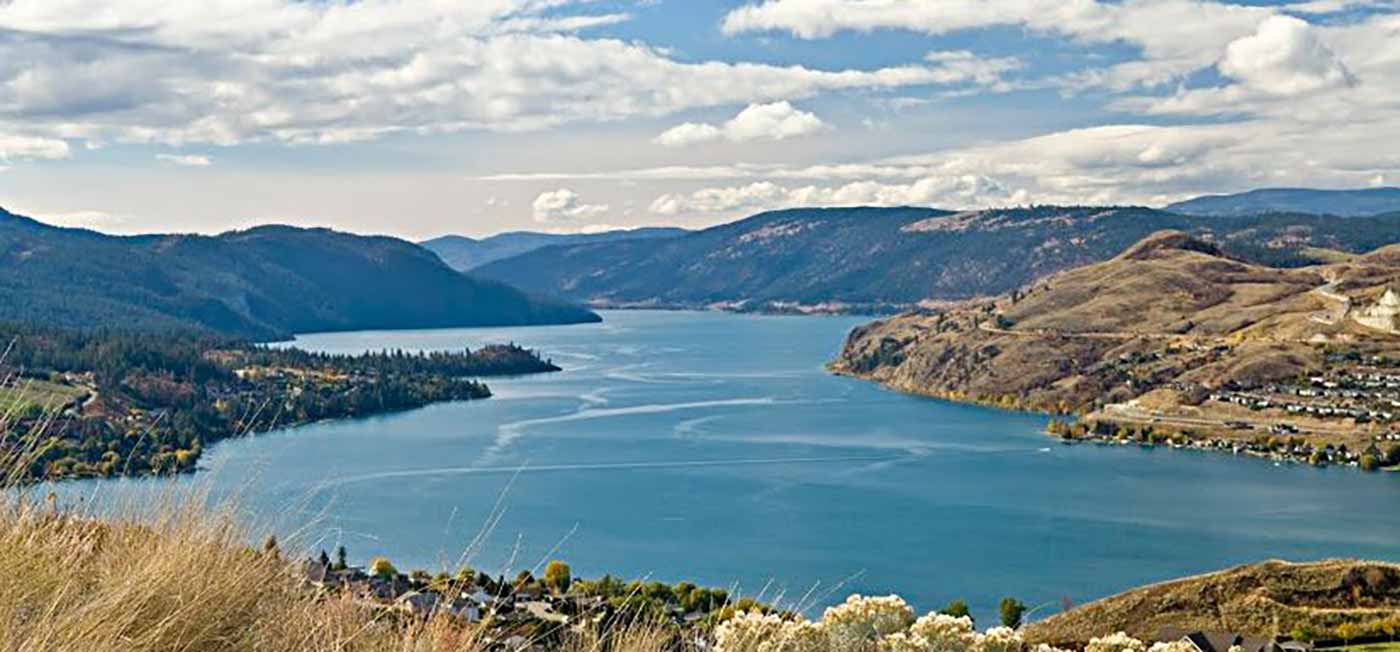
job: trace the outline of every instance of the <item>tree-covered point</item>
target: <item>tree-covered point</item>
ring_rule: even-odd
[[[157,474],[192,470],[206,445],[229,437],[332,418],[356,417],[420,407],[435,402],[486,398],[491,391],[475,377],[553,371],[559,369],[531,351],[512,344],[457,352],[407,353],[402,351],[330,356],[296,349],[266,347],[223,336],[179,330],[163,334],[109,330],[84,331],[0,324],[0,478],[21,481],[77,477]]]

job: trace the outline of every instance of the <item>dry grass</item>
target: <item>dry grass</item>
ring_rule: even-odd
[[[476,630],[443,620],[425,623],[394,620],[340,598],[320,598],[299,586],[291,564],[273,555],[255,552],[243,544],[245,535],[228,513],[201,509],[197,500],[151,506],[143,520],[97,521],[18,496],[7,499],[0,511],[0,566],[7,570],[0,586],[0,651],[242,651],[473,650]]]
[[[211,506],[207,495],[199,489],[172,488],[156,501],[98,514],[59,505],[38,486],[22,486],[17,472],[37,451],[19,442],[40,442],[55,424],[51,418],[18,433],[17,408],[31,399],[12,379],[0,378],[4,401],[0,401],[0,652],[472,652],[489,650],[489,627],[468,624],[445,615],[425,621],[357,603],[347,595],[321,595],[302,585],[297,564],[278,555],[253,550],[246,543],[257,539],[232,504]],[[566,652],[656,652],[683,648],[667,628],[630,623],[605,633],[569,634],[559,647]]]
[[[1084,605],[1027,626],[1026,635],[1030,641],[1062,643],[1085,640],[1096,632],[1123,631],[1139,638],[1151,638],[1164,628],[1236,631],[1258,636],[1289,635],[1295,627],[1306,627],[1326,638],[1343,622],[1358,625],[1400,617],[1400,565],[1356,560],[1330,560],[1304,563],[1269,561],[1142,587]]]
[[[247,533],[237,525],[229,510],[207,510],[196,496],[148,506],[142,519],[95,520],[24,498],[12,490],[0,508],[0,568],[6,569],[0,585],[0,652],[391,652],[483,651],[490,649],[487,626],[470,625],[446,616],[424,621],[366,607],[345,596],[321,596],[300,585],[292,562],[246,547]],[[603,631],[568,632],[558,648],[567,652],[655,652],[686,649],[673,628],[634,622]]]

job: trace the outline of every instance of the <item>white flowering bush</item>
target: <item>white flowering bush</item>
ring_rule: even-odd
[[[777,615],[746,611],[740,612],[717,627],[715,632],[716,648],[721,652],[768,652],[782,638],[787,622]]]
[[[1141,641],[1130,636],[1123,632],[1119,632],[1111,635],[1099,638],[1092,638],[1085,648],[1085,652],[1146,652],[1146,645]]]
[[[1195,652],[1195,647],[1189,643],[1183,640],[1177,640],[1168,642],[1159,642],[1155,643],[1148,648],[1148,652]],[[1229,652],[1244,652],[1243,648],[1235,649],[1237,646],[1231,648]]]
[[[841,604],[825,610],[821,623],[826,632],[829,644],[836,651],[867,649],[888,635],[902,632],[915,623],[914,610],[899,596],[873,597],[854,595]]]
[[[909,629],[909,633],[922,641],[925,652],[977,652],[981,637],[975,630],[972,620],[967,616],[956,617],[940,613],[930,613],[918,619]]]
[[[988,630],[977,641],[978,652],[1024,652],[1025,644],[1020,634],[1009,627],[996,627]]]
[[[830,652],[830,646],[825,628],[819,624],[800,619],[786,622],[775,640],[760,645],[761,652]]]
[[[868,597],[856,595],[827,610],[820,621],[809,621],[799,616],[786,617],[756,612],[740,612],[715,630],[715,652],[1068,652],[1049,645],[1028,646],[1019,631],[1006,627],[995,627],[979,634],[970,618],[934,613],[915,618],[913,609],[898,596]],[[1150,645],[1121,632],[1090,640],[1083,652],[1195,652],[1181,640]]]

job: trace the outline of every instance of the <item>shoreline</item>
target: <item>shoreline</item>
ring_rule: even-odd
[[[1234,457],[1248,457],[1283,464],[1325,468],[1329,466],[1340,466],[1360,470],[1362,454],[1338,451],[1329,445],[1325,448],[1304,450],[1264,448],[1250,442],[1217,437],[1193,438],[1174,432],[1154,433],[1159,439],[1141,440],[1122,435],[1099,434],[1087,429],[1084,434],[1069,435],[1052,432],[1053,424],[1058,422],[1052,421],[1040,434],[1066,445],[1090,444],[1102,446],[1124,446],[1135,445],[1145,448],[1169,447],[1174,450],[1187,450],[1205,453],[1227,454]],[[886,381],[869,374],[863,374],[840,368],[834,361],[826,366],[827,370],[835,375],[873,383],[892,391],[951,403],[1048,417],[1069,416],[1076,420],[1070,424],[1080,424],[1087,415],[1081,413],[1049,412],[1010,405],[999,401],[970,398],[960,393],[929,390]],[[1363,472],[1400,472],[1400,466],[1390,465]],[[1120,427],[1131,425],[1131,422],[1097,419],[1093,423],[1107,423]],[[1320,452],[1325,455],[1325,459],[1315,460],[1312,456]]]

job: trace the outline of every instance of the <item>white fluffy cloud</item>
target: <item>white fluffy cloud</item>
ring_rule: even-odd
[[[578,194],[568,188],[561,188],[557,190],[542,193],[537,196],[532,205],[534,220],[545,223],[583,220],[599,216],[608,212],[610,207],[604,204],[584,204]]]
[[[1347,85],[1353,82],[1352,76],[1334,52],[1323,42],[1309,23],[1297,18],[1285,16],[1272,16],[1261,23],[1256,33],[1230,43],[1218,68],[1222,73],[1247,85],[1273,95],[1288,96]]]
[[[256,139],[298,143],[337,143],[366,140],[397,132],[431,133],[466,129],[533,130],[571,123],[661,116],[687,109],[803,98],[830,91],[895,88],[936,82],[937,67],[920,63],[869,70],[820,70],[804,67],[710,61],[685,63],[645,43],[579,36],[574,30],[625,20],[620,14],[560,14],[590,8],[588,0],[492,0],[416,3],[387,0],[315,3],[292,0],[222,0],[199,4],[152,0],[11,0],[0,5],[0,129],[37,137],[132,142],[236,144]]]
[[[207,167],[212,165],[212,159],[204,155],[185,155],[157,154],[155,159],[175,165],[186,167]]]
[[[653,142],[668,147],[683,147],[722,139],[737,143],[741,143],[761,140],[778,141],[820,132],[828,126],[813,113],[798,110],[785,100],[767,104],[750,104],[733,118],[721,125],[698,123],[685,123],[672,128],[659,135]]]

